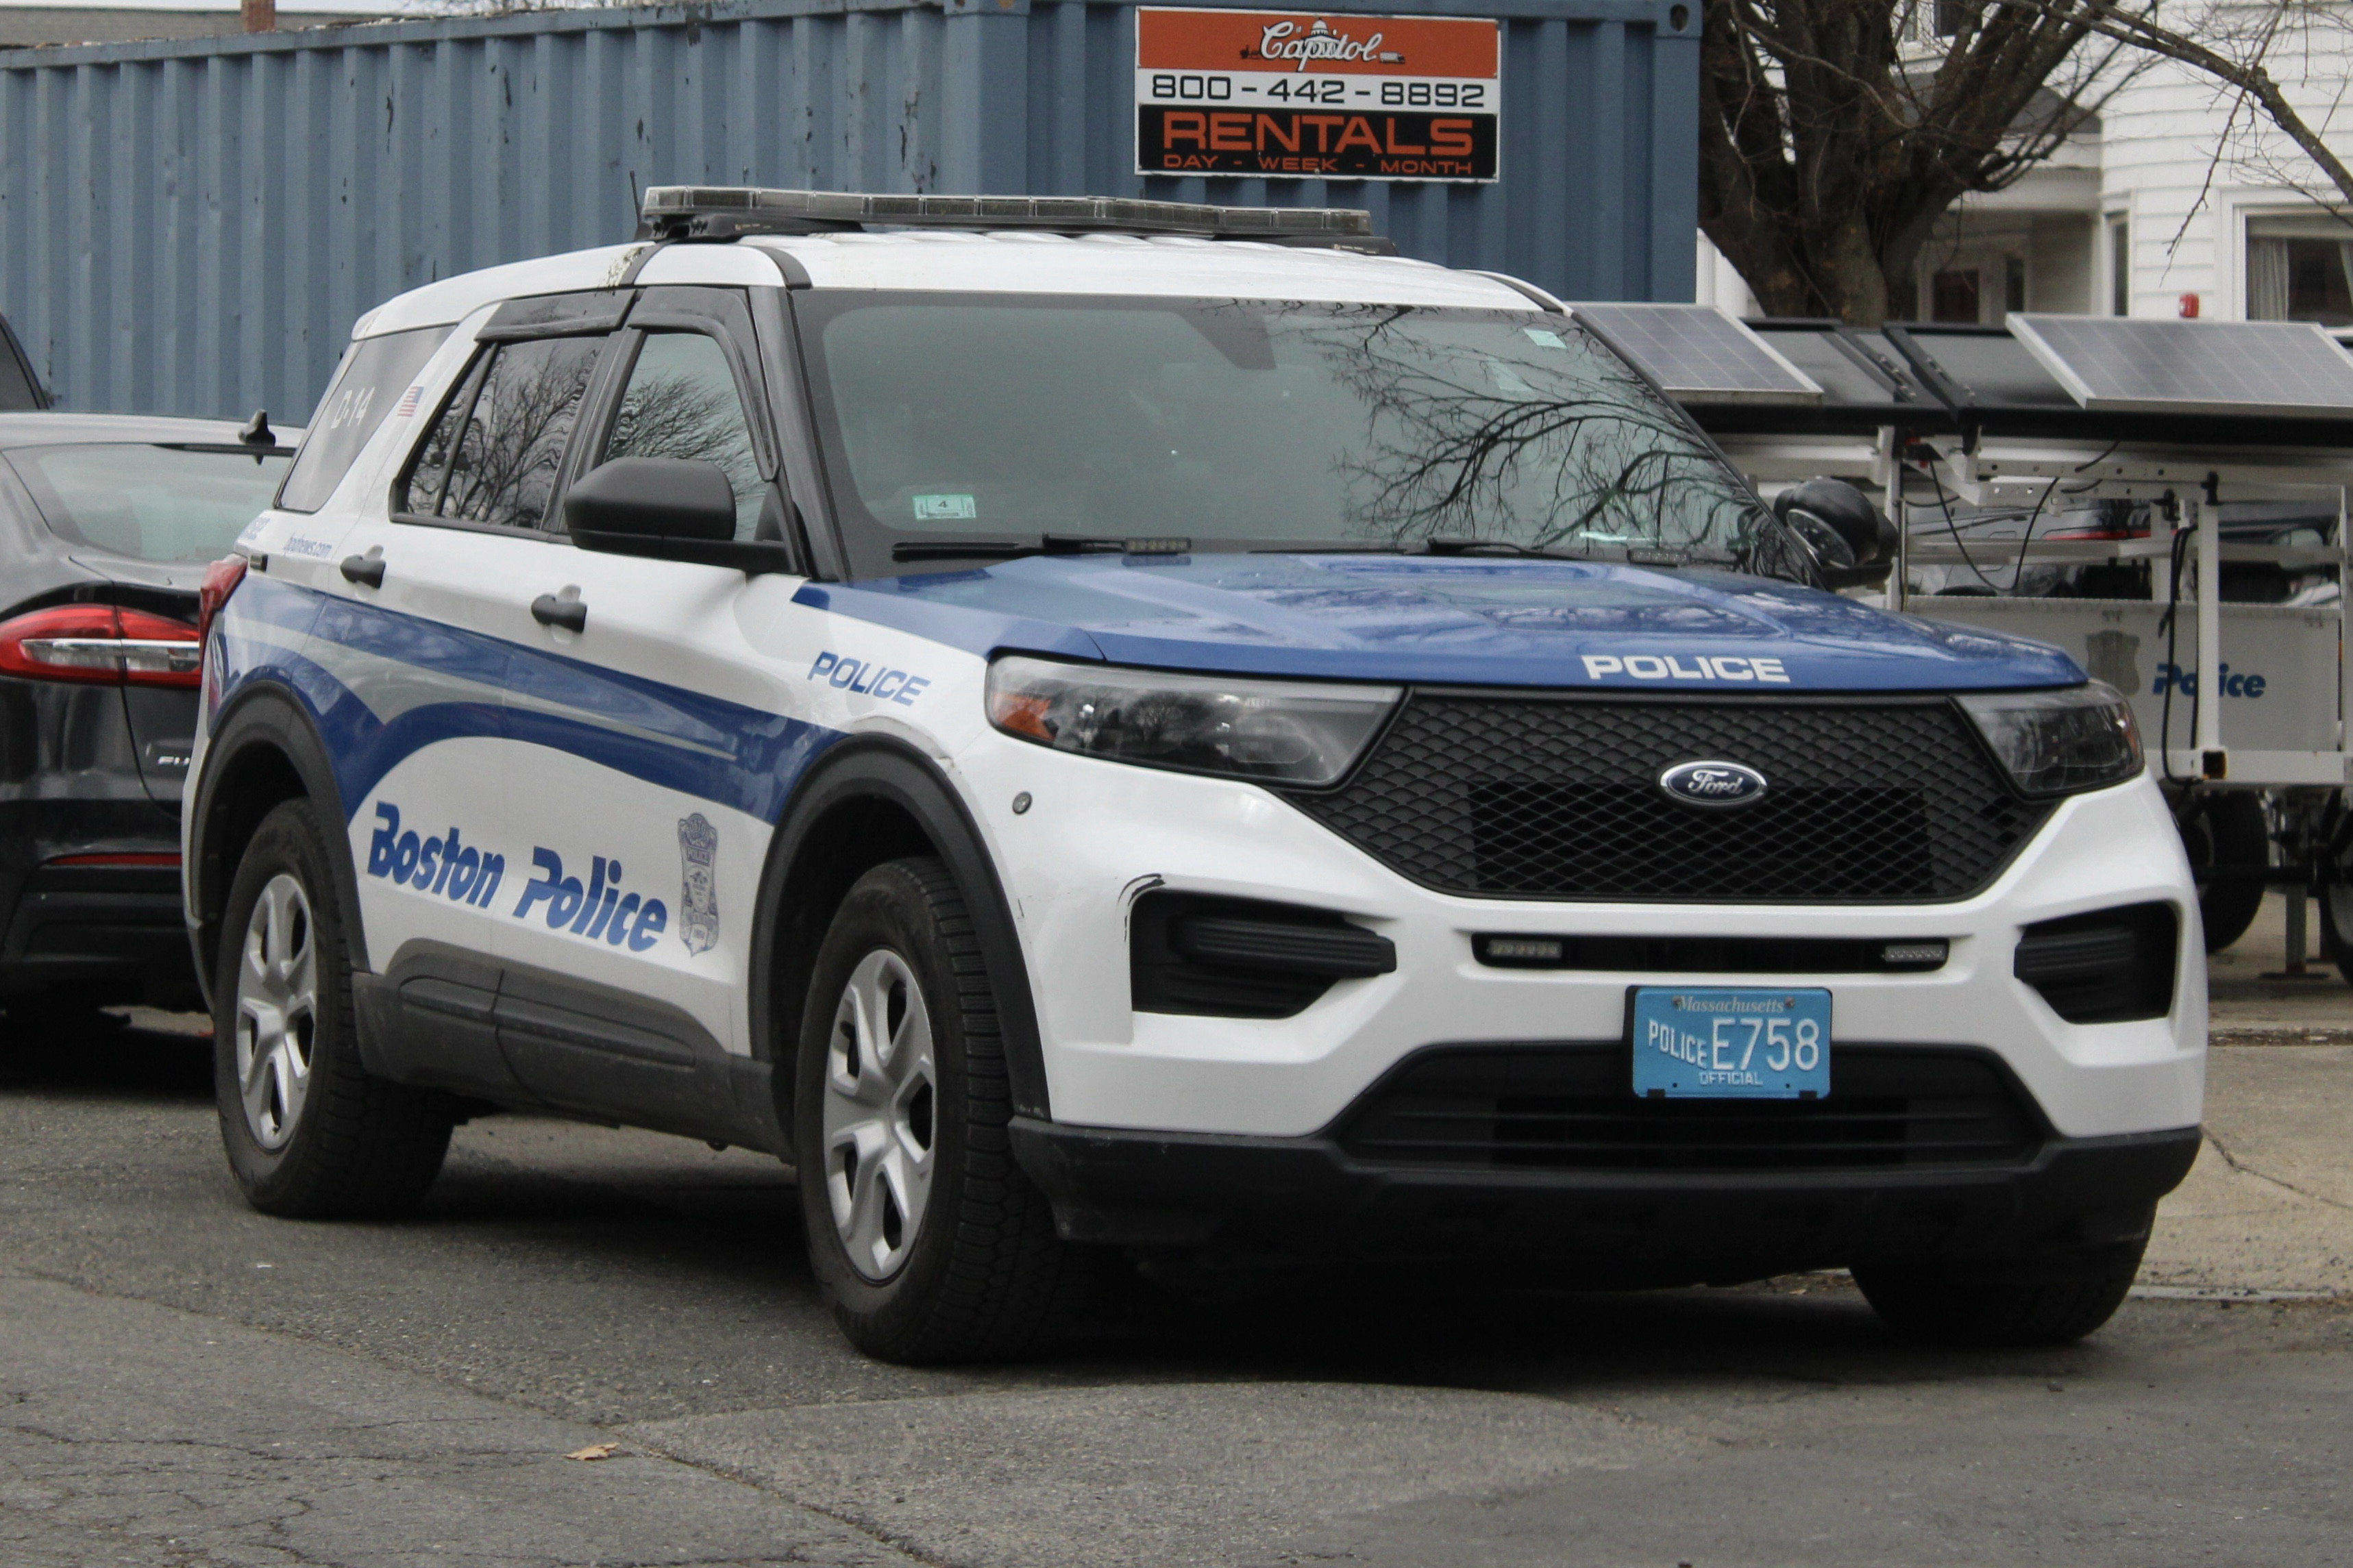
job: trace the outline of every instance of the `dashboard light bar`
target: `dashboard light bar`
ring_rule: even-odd
[[[642,200],[640,237],[715,237],[760,231],[810,232],[855,227],[934,227],[1182,235],[1231,238],[1362,240],[1373,237],[1371,214],[1364,209],[1236,206],[1108,197],[890,195],[744,187],[677,186],[650,186]]]

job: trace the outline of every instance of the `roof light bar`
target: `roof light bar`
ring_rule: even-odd
[[[818,232],[874,226],[1155,234],[1334,244],[1374,242],[1370,213],[1363,209],[1232,206],[1110,197],[885,195],[744,187],[655,186],[645,192],[638,237],[714,238],[755,232]]]

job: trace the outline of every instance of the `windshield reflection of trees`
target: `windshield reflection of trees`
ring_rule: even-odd
[[[1365,436],[1335,461],[1350,491],[1350,511],[1370,537],[1402,546],[1438,537],[1462,537],[1604,558],[1652,554],[1793,578],[1803,575],[1779,531],[1749,492],[1636,375],[1594,348],[1576,327],[1555,317],[1544,323],[1565,345],[1535,354],[1508,353],[1417,330],[1416,311],[1397,306],[1336,310],[1294,333],[1366,409]]]

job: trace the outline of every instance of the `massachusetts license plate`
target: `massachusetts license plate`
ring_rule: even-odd
[[[1638,1097],[1810,1099],[1825,1097],[1830,1090],[1831,993],[1826,989],[1638,987],[1633,993],[1633,1089]]]

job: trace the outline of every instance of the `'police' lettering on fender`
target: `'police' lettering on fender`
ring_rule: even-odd
[[[806,678],[811,680],[824,679],[832,688],[913,707],[931,680],[880,663],[848,658],[828,650],[818,653]]]

